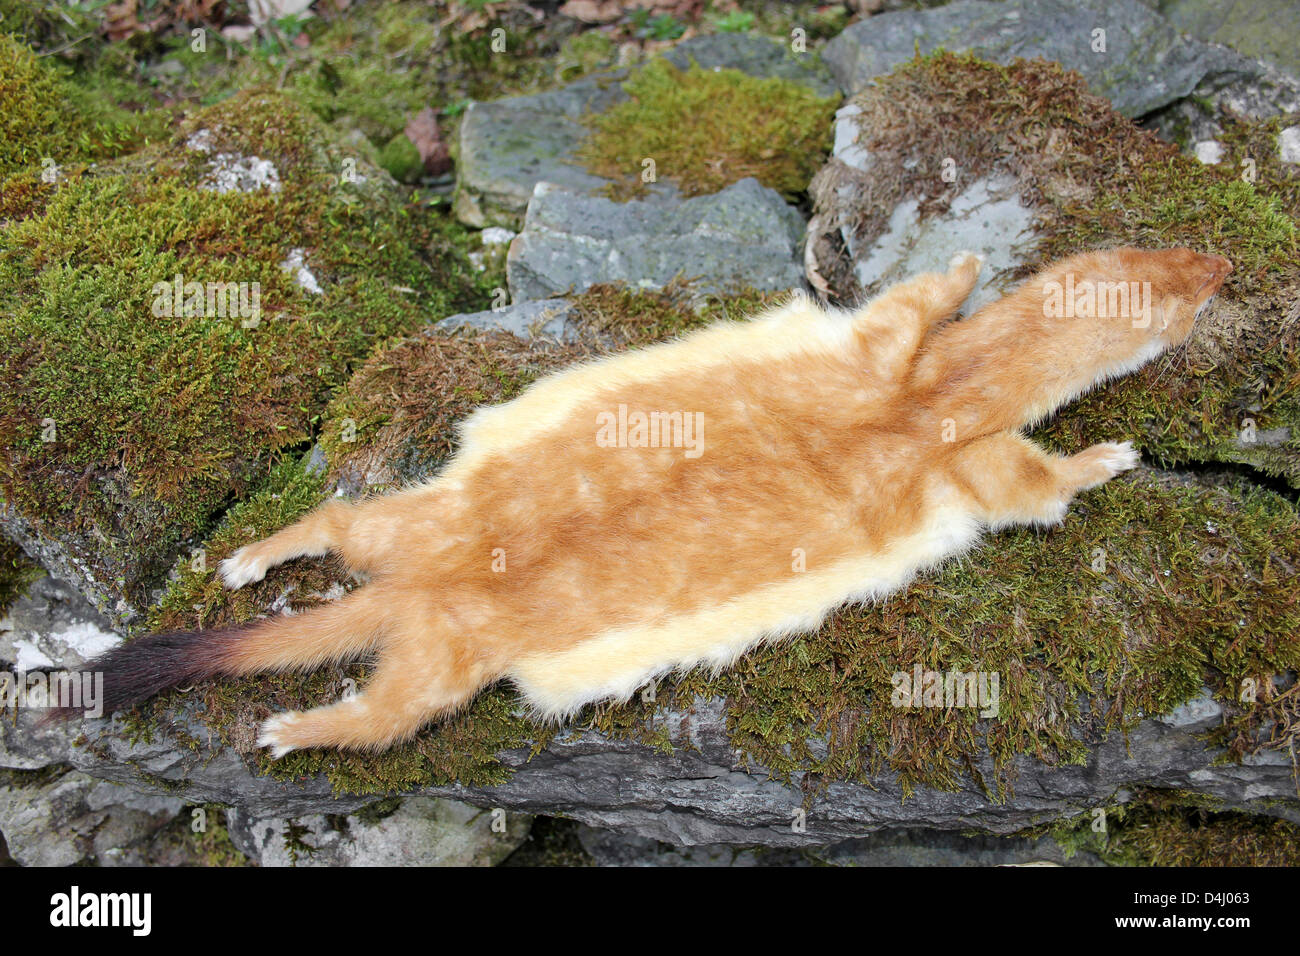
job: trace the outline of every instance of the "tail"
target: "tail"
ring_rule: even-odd
[[[129,708],[173,687],[221,676],[241,676],[265,671],[312,670],[328,662],[355,657],[377,646],[385,621],[382,597],[357,591],[334,603],[299,614],[284,615],[242,627],[200,631],[171,631],[142,636],[109,651],[84,665],[83,671],[103,675],[103,714]],[[49,710],[40,723],[69,718],[84,712],[78,707],[60,707]]]

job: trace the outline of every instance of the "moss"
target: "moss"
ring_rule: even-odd
[[[5,614],[15,599],[19,597],[34,580],[41,576],[42,570],[35,562],[31,561],[20,547],[5,538],[0,538],[0,615]]]
[[[590,31],[574,35],[564,40],[556,57],[555,77],[565,84],[597,70],[613,66],[618,60],[618,49],[607,34],[597,31]]]
[[[339,179],[354,157],[330,140],[313,117],[280,96],[252,90],[192,117],[167,143],[71,178],[52,191],[25,184],[31,197],[24,216],[5,227],[5,251],[0,256],[0,304],[8,319],[0,329],[0,372],[10,387],[0,397],[0,442],[9,450],[0,471],[0,493],[47,534],[92,534],[127,592],[136,596],[180,541],[202,529],[212,513],[267,468],[271,455],[306,441],[330,391],[346,379],[351,363],[384,337],[481,301],[460,243],[422,209],[405,209],[364,161],[354,182]],[[170,284],[178,274],[186,283],[243,283],[260,288],[260,316],[222,314],[160,305],[158,283]],[[268,160],[277,171],[281,188],[219,193],[207,188],[212,158],[224,154]],[[307,292],[283,265],[300,248],[324,293]],[[208,153],[187,147],[188,138],[203,130],[209,139]]]
[[[0,32],[0,176],[5,177],[26,167],[57,166],[116,155],[140,143],[149,132],[159,132],[159,124],[117,105],[109,95],[70,81],[67,69],[39,58],[30,48],[12,36]]]
[[[178,866],[195,866],[224,868],[249,866],[250,862],[233,844],[225,820],[225,808],[216,804],[185,807],[177,817],[150,840],[148,854],[150,865]],[[202,810],[204,825],[201,831],[194,830],[196,813]]]
[[[60,51],[62,55],[74,54],[96,35],[99,24],[85,0],[70,3],[63,0],[0,0],[0,29],[36,49],[48,52]]]
[[[1093,853],[1109,865],[1185,867],[1300,866],[1300,827],[1288,821],[1186,804],[1184,797],[1159,791],[1139,793],[1132,802],[1105,807],[1105,828],[1094,830],[1094,813],[1086,813],[1052,827],[1050,832],[1070,858],[1080,851]]]
[[[179,76],[159,76],[160,86],[168,95],[212,103],[253,85],[273,84],[325,121],[344,131],[358,131],[377,149],[401,133],[410,117],[427,107],[450,109],[469,99],[487,99],[558,84],[602,65],[591,44],[580,44],[564,54],[563,18],[549,17],[539,23],[519,7],[492,7],[472,26],[446,22],[447,11],[434,6],[373,1],[353,4],[345,14],[331,16],[327,10],[302,25],[310,44],[305,49],[278,43],[249,46],[227,45],[226,58],[190,51],[186,37],[170,41],[166,59],[183,67]],[[492,30],[504,30],[505,51],[494,52]]]
[[[398,133],[386,144],[379,154],[379,165],[383,168],[399,182],[409,183],[417,180],[423,170],[423,164],[418,150],[405,133]]]
[[[525,842],[499,865],[507,867],[532,867],[543,866],[582,867],[595,866],[596,862],[582,845],[578,835],[579,824],[568,820],[550,817],[538,817],[534,821]]]
[[[715,192],[742,178],[753,177],[791,199],[802,193],[830,147],[830,121],[838,99],[824,99],[798,84],[779,78],[758,79],[733,69],[705,70],[696,65],[684,71],[658,58],[633,73],[623,85],[631,99],[584,120],[591,133],[577,149],[577,157],[591,172],[615,181],[612,194],[622,199],[644,192],[643,163],[649,157],[656,165],[656,174],[672,181],[683,195],[696,196]]]
[[[1253,184],[1261,194],[1274,198],[1285,212],[1293,218],[1300,217],[1300,169],[1294,164],[1282,162],[1278,145],[1278,136],[1283,129],[1300,123],[1300,112],[1282,115],[1263,120],[1250,120],[1225,112],[1218,117],[1223,129],[1220,140],[1226,150],[1220,164],[1240,177],[1254,178]]]

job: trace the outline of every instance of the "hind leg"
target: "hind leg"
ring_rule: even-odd
[[[412,737],[425,724],[461,709],[487,681],[481,665],[456,665],[449,654],[439,654],[436,668],[426,652],[421,660],[412,660],[410,654],[387,649],[381,655],[377,673],[355,697],[303,712],[288,712],[274,716],[263,723],[257,745],[271,748],[272,757],[278,758],[293,750],[318,747],[379,751]]]
[[[334,499],[327,502],[302,519],[266,538],[240,548],[220,563],[219,573],[226,586],[233,590],[263,579],[269,569],[287,561],[301,557],[323,557],[332,550],[338,550],[348,536],[359,505],[340,499]]]

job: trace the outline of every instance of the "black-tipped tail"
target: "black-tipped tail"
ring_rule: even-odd
[[[81,673],[102,674],[102,715],[106,715],[134,706],[167,689],[227,672],[228,651],[243,629],[223,629],[208,631],[173,631],[150,634],[122,644],[85,664]],[[45,724],[84,714],[83,707],[58,706],[50,709],[39,722]]]

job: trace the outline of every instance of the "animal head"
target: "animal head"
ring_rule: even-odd
[[[1196,319],[1221,286],[1233,265],[1224,257],[1198,253],[1188,249],[1149,250],[1123,248],[1076,255],[1053,265],[1023,286],[1022,290],[1040,301],[1047,331],[1068,343],[1075,355],[1090,353],[1095,356],[1094,380],[1128,373],[1169,348],[1183,343],[1192,332]]]
[[[1081,253],[1048,266],[1003,299],[986,306],[969,319],[937,332],[936,341],[967,342],[962,358],[973,373],[961,388],[970,394],[972,403],[983,405],[982,417],[1000,427],[1019,426],[1035,422],[1105,381],[1131,373],[1171,347],[1184,343],[1193,330],[1196,318],[1219,289],[1232,267],[1227,259],[1186,249],[1152,250],[1123,248]],[[932,361],[931,378],[940,383],[950,373],[942,362]]]

